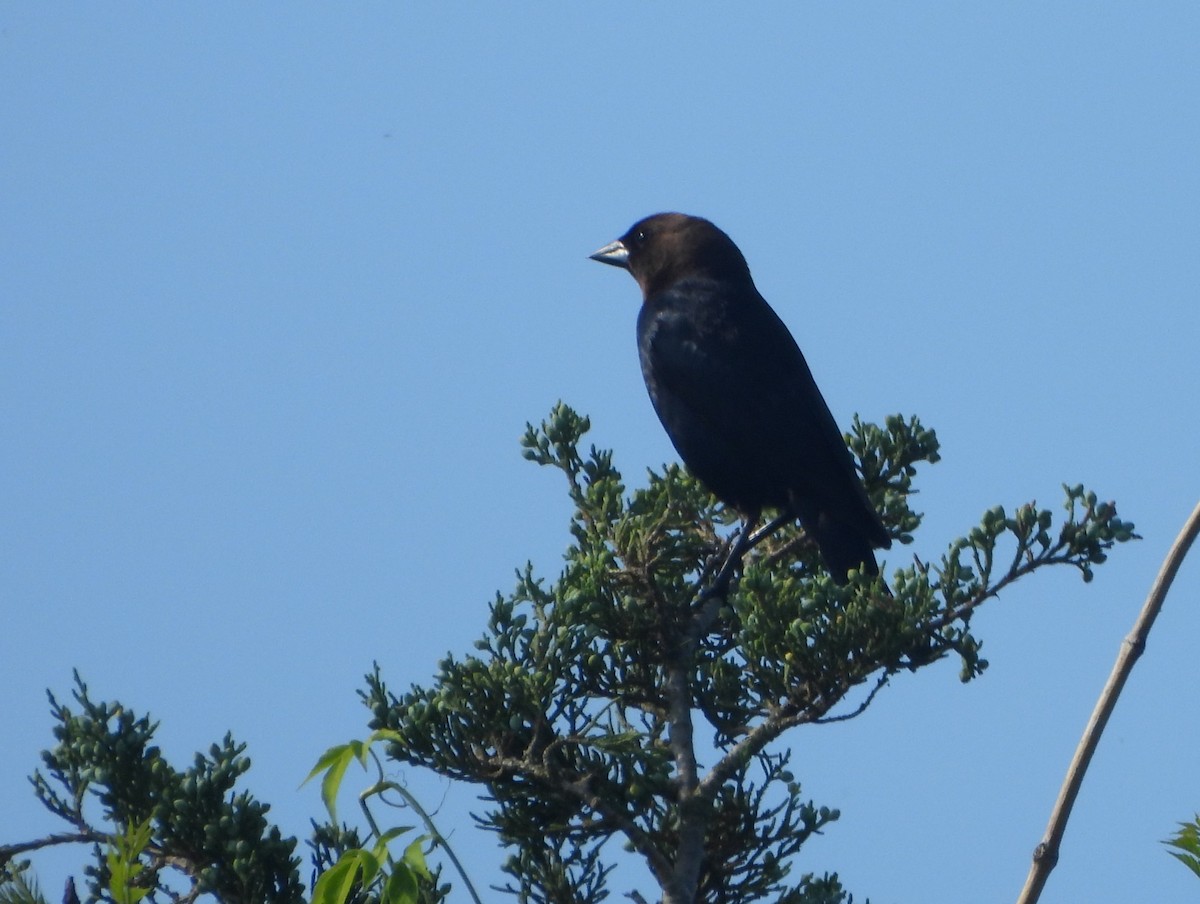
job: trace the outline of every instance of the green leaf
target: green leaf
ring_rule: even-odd
[[[372,851],[373,855],[382,861],[388,856],[388,843],[395,838],[401,835],[413,830],[414,826],[399,826],[388,830],[381,835],[373,846]]]
[[[317,775],[326,770],[329,766],[340,758],[346,755],[346,751],[349,746],[344,744],[330,747],[318,760],[301,784],[301,787]]]
[[[322,771],[326,772],[322,782],[321,796],[332,822],[336,824],[336,799],[344,775],[351,761],[360,757],[361,742],[354,741],[347,744],[339,745],[330,748],[321,757],[305,779],[302,785]]]
[[[136,904],[149,894],[152,888],[134,884],[145,868],[138,858],[149,846],[152,835],[152,822],[148,819],[138,825],[128,827],[122,835],[113,836],[108,847],[105,858],[109,874],[109,892],[117,904]]]
[[[18,873],[9,880],[0,879],[0,904],[48,904],[47,900],[40,890],[36,877],[22,873]]]
[[[381,904],[417,904],[419,892],[418,882],[412,870],[402,864],[398,864],[386,882],[381,897]]]
[[[357,859],[344,855],[337,863],[321,874],[314,889],[313,904],[345,904],[354,887],[359,869]]]
[[[1163,841],[1163,844],[1177,849],[1168,852],[1181,862],[1200,878],[1200,815],[1197,815],[1191,823],[1180,823],[1180,828],[1174,837]]]
[[[368,738],[366,742],[367,748],[380,740],[399,744],[404,744],[404,738],[399,732],[389,729],[380,729],[373,732]]]
[[[402,857],[402,862],[406,864],[416,873],[426,879],[431,879],[432,875],[428,867],[423,848],[423,844],[428,836],[421,836],[408,845]]]
[[[362,873],[362,880],[364,885],[369,885],[381,871],[383,863],[382,858],[378,857],[373,853],[364,849],[359,849],[348,853],[357,855],[360,862]]]

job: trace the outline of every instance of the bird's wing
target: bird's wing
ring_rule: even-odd
[[[643,356],[649,355],[655,378],[715,437],[736,450],[747,467],[765,468],[799,494],[823,505],[846,506],[847,498],[859,500],[869,508],[842,435],[813,378],[804,357],[784,324],[760,296],[736,305],[710,303],[695,286],[663,291],[643,313],[652,321],[643,325]]]

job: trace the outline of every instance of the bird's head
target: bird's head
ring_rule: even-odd
[[[639,284],[646,299],[686,278],[706,277],[724,280],[750,280],[749,269],[741,252],[727,235],[708,220],[678,213],[659,213],[638,221],[622,237],[591,254],[590,259],[627,269]]]

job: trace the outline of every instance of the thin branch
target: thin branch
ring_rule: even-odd
[[[849,712],[834,716],[825,716],[813,719],[813,724],[828,724],[838,722],[847,721],[861,715],[869,706],[882,688],[886,686],[892,673],[885,668],[874,686],[859,706]]]
[[[701,781],[697,789],[697,795],[710,802],[714,799],[721,786],[735,775],[740,767],[765,749],[766,745],[791,728],[821,720],[846,694],[855,685],[842,683],[830,693],[802,702],[789,702],[751,730],[736,744],[718,760]]]
[[[1166,557],[1131,632],[1123,641],[1116,661],[1074,755],[1053,810],[1045,835],[1034,851],[1032,864],[1024,887],[1018,899],[1018,904],[1036,904],[1050,873],[1056,865],[1065,828],[1086,772],[1103,731],[1135,663],[1144,650],[1148,635],[1179,568],[1200,531],[1200,504],[1197,504]]]
[[[1050,555],[1026,561],[1016,568],[1008,572],[994,584],[984,584],[976,594],[959,605],[944,610],[921,625],[922,632],[928,635],[955,622],[966,618],[989,599],[998,598],[1001,591],[1013,583],[1041,568],[1053,565],[1068,564],[1075,564],[1070,553],[1059,555]]]
[[[165,867],[170,867],[184,874],[190,882],[190,886],[186,894],[167,891],[170,900],[179,904],[194,904],[201,894],[200,875],[203,866],[184,856],[169,854],[153,843],[144,853],[149,853],[151,861],[145,874],[150,881],[145,884],[151,887],[151,891],[162,887],[157,874]]]
[[[0,867],[6,864],[15,856],[54,845],[76,843],[103,843],[108,837],[101,833],[89,830],[85,832],[73,833],[57,833],[32,841],[0,846]]]

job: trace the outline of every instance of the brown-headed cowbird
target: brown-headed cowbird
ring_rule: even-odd
[[[728,236],[706,219],[664,212],[639,221],[620,238],[591,255],[594,260],[628,269],[644,293],[636,328],[641,366],[652,404],[683,462],[713,494],[753,523],[767,507],[796,518],[815,541],[834,580],[844,584],[849,569],[878,573],[873,548],[890,546],[890,538],[865,491],[841,433],[794,338],[756,288],[742,253]]]

